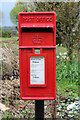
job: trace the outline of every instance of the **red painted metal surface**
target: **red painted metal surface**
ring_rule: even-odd
[[[21,12],[18,17],[19,19],[19,59],[20,77],[20,93],[21,99],[26,100],[52,100],[56,98],[56,16],[54,12]],[[31,78],[30,73],[30,57],[44,57],[44,77],[44,84],[31,84],[30,82]],[[40,54],[36,54],[35,52],[35,49],[40,49]]]

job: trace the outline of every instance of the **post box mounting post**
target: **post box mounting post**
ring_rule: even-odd
[[[44,120],[44,100],[35,100],[35,120]]]

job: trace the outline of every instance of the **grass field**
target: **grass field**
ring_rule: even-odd
[[[0,36],[0,40],[4,41],[8,41],[17,40],[19,38],[17,37],[13,37],[7,38],[3,37],[1,38]]]
[[[57,46],[56,55],[56,80],[57,90],[58,94],[62,94],[62,96],[65,96],[70,98],[74,98],[78,97],[78,60],[76,59],[74,59],[70,61],[69,57],[67,56],[67,52],[66,48],[65,48],[61,46]]]

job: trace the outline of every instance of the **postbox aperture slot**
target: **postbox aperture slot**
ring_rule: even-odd
[[[47,28],[23,28],[21,29],[23,33],[24,32],[53,32],[53,28],[49,28],[45,27]]]

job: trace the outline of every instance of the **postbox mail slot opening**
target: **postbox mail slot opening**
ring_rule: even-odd
[[[22,28],[22,32],[53,32],[53,28]]]

